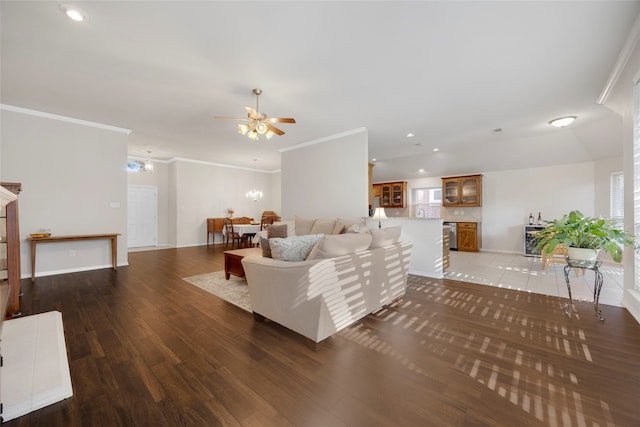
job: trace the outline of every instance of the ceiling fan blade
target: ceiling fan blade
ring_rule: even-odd
[[[274,126],[270,124],[267,124],[267,129],[278,135],[283,135],[285,132]]]
[[[231,120],[237,120],[246,121],[250,121],[250,119],[248,118],[239,118],[227,117],[223,117],[215,116],[214,119]]]
[[[249,118],[255,120],[259,120],[262,118],[260,114],[255,109],[251,107],[245,106],[244,108],[247,110]]]
[[[266,118],[266,120],[272,123],[296,123],[295,119],[293,118]]]

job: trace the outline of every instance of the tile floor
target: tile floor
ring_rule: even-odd
[[[556,263],[551,264],[548,271],[544,271],[539,257],[528,257],[518,254],[510,254],[490,252],[481,252],[475,253],[455,251],[451,251],[450,267],[445,270],[444,274],[446,278],[480,284],[568,298],[568,293],[563,270],[563,265]],[[600,269],[604,280],[600,296],[599,303],[620,307],[623,293],[623,267],[614,264],[604,263]],[[593,301],[594,271],[586,270],[584,275],[571,272],[570,281],[573,299],[580,300]]]

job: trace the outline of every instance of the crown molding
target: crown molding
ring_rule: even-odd
[[[132,131],[132,130],[99,123],[53,114],[25,108],[4,104],[0,104],[0,110],[10,111],[49,119],[86,126],[122,133],[129,135]]]
[[[280,169],[272,171],[253,168],[254,167],[247,167],[231,165],[219,163],[197,160],[186,158],[178,157],[174,157],[164,162],[167,163],[182,162],[207,165],[212,166],[233,169],[264,173],[276,173],[280,172]]]
[[[600,95],[596,102],[599,105],[603,105],[616,85],[620,76],[624,70],[635,48],[640,40],[640,13],[636,18],[636,19],[628,36],[620,52],[616,62]]]
[[[289,147],[277,150],[282,153],[282,152],[286,152],[321,143],[352,135],[360,133],[366,133],[367,131],[366,127],[362,127],[332,135],[318,139],[306,142]]]

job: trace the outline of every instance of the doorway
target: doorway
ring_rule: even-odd
[[[134,186],[130,185],[128,188],[128,248],[147,247],[155,247],[157,243],[157,187],[153,186]]]

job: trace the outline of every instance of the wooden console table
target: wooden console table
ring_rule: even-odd
[[[114,270],[117,270],[117,237],[121,234],[115,233],[109,234],[78,235],[76,235],[40,237],[28,237],[27,240],[31,241],[31,281],[35,282],[36,250],[37,243],[54,242],[80,241],[85,240],[110,239],[111,245],[111,251],[112,265]]]

